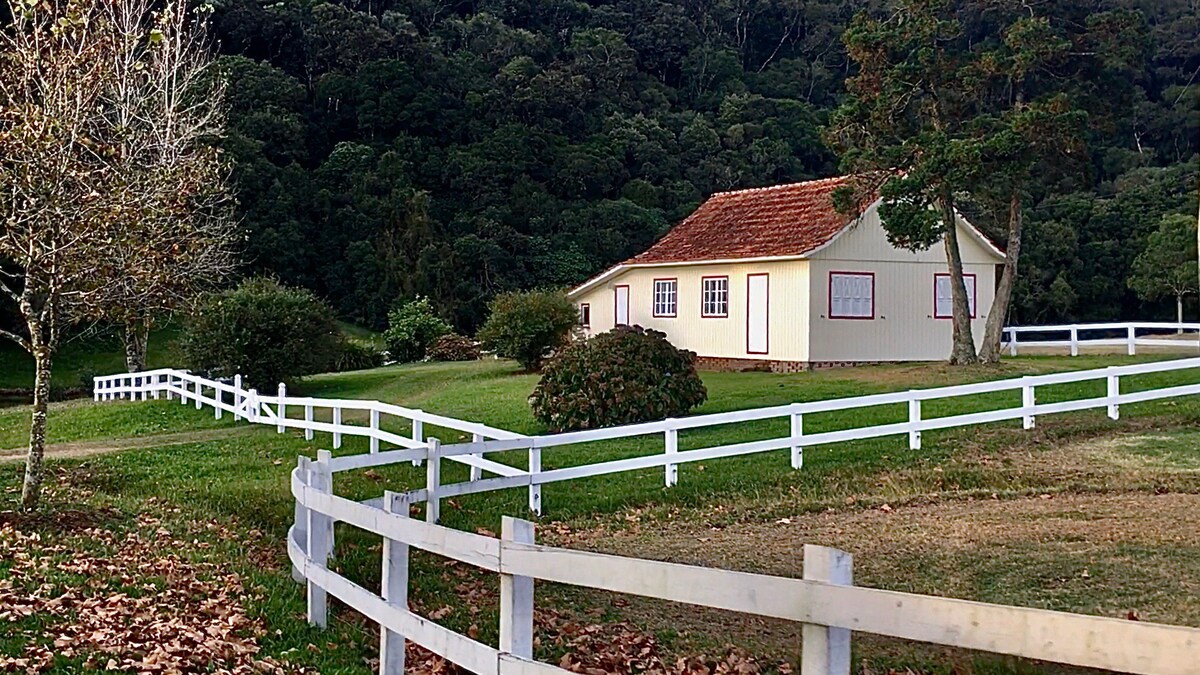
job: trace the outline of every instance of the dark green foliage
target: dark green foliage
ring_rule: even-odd
[[[1165,297],[1178,299],[1196,292],[1200,273],[1197,258],[1197,220],[1193,216],[1184,214],[1170,214],[1162,218],[1157,229],[1149,235],[1145,248],[1135,259],[1129,285],[1139,296],[1148,300],[1157,300]]]
[[[286,287],[271,279],[258,278],[245,281],[235,289],[204,297],[185,323],[180,339],[180,349],[189,368],[219,377],[229,377],[240,373],[247,385],[263,392],[273,392],[278,382],[291,382],[302,376],[329,370],[343,349],[343,339],[329,306],[306,290]]]
[[[388,352],[394,360],[402,363],[423,360],[430,345],[438,338],[450,332],[451,328],[446,322],[436,315],[428,298],[420,297],[402,305],[388,315],[388,327],[384,334]]]
[[[344,339],[333,365],[333,370],[339,372],[370,369],[382,366],[384,362],[384,355],[377,349],[368,344],[357,342],[351,339]]]
[[[552,431],[589,429],[656,420],[684,415],[707,399],[707,391],[694,367],[695,353],[675,348],[667,339],[664,333],[639,327],[619,326],[611,331],[571,344],[549,362],[530,400],[534,416]]]
[[[458,361],[472,361],[480,358],[480,349],[472,339],[458,334],[451,333],[438,337],[428,349],[428,358],[433,361],[445,362]]]
[[[555,291],[530,291],[501,294],[489,305],[490,315],[477,336],[487,348],[495,351],[501,357],[514,359],[528,370],[537,370],[549,353],[565,344],[578,324],[578,311],[562,292]]]

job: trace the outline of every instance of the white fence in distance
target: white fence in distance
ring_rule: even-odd
[[[1002,345],[1011,356],[1017,356],[1019,348],[1062,348],[1068,350],[1071,356],[1078,356],[1082,347],[1124,347],[1127,355],[1136,355],[1138,346],[1181,349],[1200,349],[1200,323],[1142,322],[1124,323],[1093,323],[1035,326],[1014,326],[1004,328]],[[1035,334],[1035,339],[1022,339],[1022,334]],[[1190,337],[1166,337],[1173,333],[1179,336],[1191,333]]]

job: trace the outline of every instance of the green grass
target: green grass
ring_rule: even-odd
[[[1004,462],[1009,449],[1030,439],[1050,445],[1111,433],[1131,424],[1175,429],[1200,419],[1200,400],[1183,399],[1123,406],[1121,423],[1110,422],[1101,411],[1041,418],[1037,432],[1020,431],[1018,422],[926,433],[921,451],[911,451],[902,437],[808,448],[803,471],[789,469],[786,451],[681,466],[679,486],[663,489],[661,468],[548,485],[542,489],[547,521],[563,521],[569,529],[624,526],[630,513],[647,526],[677,518],[701,518],[717,527],[839,508],[918,499],[1114,490],[1200,491],[1194,433],[1169,431],[1170,442],[1132,445],[1141,467],[1117,482],[1109,475],[1080,474],[1064,484],[1060,474],[1008,470]],[[299,649],[288,658],[330,672],[364,672],[373,639],[351,612],[341,613],[331,632],[317,635],[298,619],[304,602],[282,556],[283,536],[293,516],[287,474],[299,454],[310,455],[331,443],[326,435],[307,443],[301,435],[262,427],[227,439],[94,456],[84,460],[52,462],[69,490],[58,490],[52,500],[59,509],[82,493],[89,508],[109,507],[122,515],[110,527],[127,528],[132,514],[161,510],[179,522],[218,520],[247,535],[245,541],[215,543],[200,557],[232,565],[265,591],[252,609],[274,631],[262,643],[270,655]],[[464,364],[419,364],[312,377],[295,391],[323,397],[377,399],[526,433],[541,433],[525,402],[537,379],[502,360]],[[1151,360],[1143,357],[1024,357],[993,368],[952,369],[942,366],[881,366],[785,375],[765,373],[704,373],[710,397],[698,414]],[[52,442],[100,440],[234,425],[176,401],[59,404],[52,409],[50,433]],[[526,515],[523,489],[453,499],[442,505],[445,525],[498,532],[500,514]],[[428,555],[417,557],[413,576],[418,607],[462,606],[460,585],[468,582],[494,586],[495,578],[471,574],[463,577]],[[425,470],[405,464],[337,475],[338,494],[363,499],[423,485]],[[546,450],[542,466],[552,468],[662,452],[662,439],[658,436]],[[348,528],[339,528],[336,564],[346,575],[371,589],[379,580],[379,538]],[[786,434],[787,421],[777,420],[682,432],[680,450]],[[809,433],[906,419],[903,405],[805,416]],[[990,409],[1019,402],[1018,392],[925,403],[927,418]],[[992,585],[1010,586],[1027,577],[1021,553],[988,563],[973,582],[981,598]],[[489,594],[477,616],[458,610],[444,620],[458,631],[477,624],[482,640],[495,641],[495,610]],[[27,407],[0,412],[0,449],[23,443]],[[1183,383],[1195,378],[1194,371],[1123,378],[1124,391]],[[1040,402],[1103,394],[1103,382],[1041,388]],[[1088,612],[1091,595],[1060,597],[1055,603]],[[568,607],[580,596],[551,587],[545,599]],[[19,483],[19,466],[0,464],[0,486]],[[467,468],[447,462],[443,482],[466,480]],[[349,437],[339,454],[366,452],[366,441]],[[271,565],[247,564],[256,548],[274,553]],[[462,439],[459,433],[428,427],[426,431],[450,443]],[[491,457],[524,467],[523,452]],[[306,649],[312,641],[338,645],[315,652]],[[996,462],[961,461],[965,455],[995,458]],[[71,545],[85,547],[84,538],[62,535]],[[683,638],[672,638],[681,650],[695,646]],[[548,645],[542,658],[557,656]]]

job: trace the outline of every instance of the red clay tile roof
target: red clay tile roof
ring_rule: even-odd
[[[836,177],[806,182],[714,194],[692,214],[644,252],[628,260],[625,264],[642,264],[803,255],[827,243],[850,223],[852,217],[836,212],[832,199],[833,191],[848,182],[850,177]]]

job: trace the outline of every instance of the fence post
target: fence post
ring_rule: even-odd
[[[101,400],[101,381],[99,377],[93,377],[93,399],[95,403]]]
[[[534,583],[533,578],[502,573],[500,581],[500,612],[499,651],[532,660],[534,595]],[[503,559],[503,547],[508,543],[534,544],[534,523],[505,516],[502,518],[501,539],[501,555]]]
[[[673,428],[669,428],[664,431],[665,453],[669,457],[678,452],[678,431]],[[665,487],[671,487],[677,484],[678,480],[678,464],[665,464]],[[670,418],[666,422],[671,423]]]
[[[336,449],[340,448],[342,444],[342,435],[340,431],[340,428],[342,424],[342,410],[339,406],[332,409],[332,421],[334,428],[332,442],[333,448]]]
[[[369,411],[370,423],[369,421],[371,432],[369,442],[369,452],[373,454],[378,453],[380,448],[380,442],[378,436],[380,425],[380,412],[374,408]]]
[[[286,407],[284,400],[287,395],[287,388],[285,384],[280,382],[277,389],[278,402],[276,410],[277,422],[277,433],[284,433],[285,429],[283,421],[286,415]]]
[[[1078,356],[1079,352],[1078,333],[1078,329],[1073,326],[1070,330],[1070,356]]]
[[[179,397],[181,405],[186,405],[188,397],[188,387],[187,382],[182,376],[178,380],[178,384],[180,391],[180,395]]]
[[[147,377],[144,375],[138,377],[138,387],[140,391],[140,400],[144,401],[148,400],[149,396],[148,388],[147,383]]]
[[[214,419],[221,419],[223,411],[220,406],[223,401],[223,394],[219,386],[214,385],[213,390],[213,395]]]
[[[803,414],[796,412],[791,414],[790,419],[790,435],[794,444],[791,448],[791,466],[794,470],[803,468],[804,448],[797,439],[803,437]]]
[[[1109,373],[1107,376],[1107,395],[1108,401],[1107,414],[1110,419],[1115,420],[1119,420],[1119,406],[1118,401],[1120,394],[1119,377],[1116,373],[1114,367],[1108,367]]]
[[[1009,332],[1010,336],[1009,345],[1009,350],[1010,356],[1015,357],[1018,353],[1018,349],[1017,345],[1018,339],[1018,331],[1010,329]]]
[[[477,466],[470,466],[470,481],[476,481],[482,479],[482,469]],[[472,433],[472,443],[481,443],[485,440],[482,434],[476,433]],[[472,456],[478,458],[482,458],[484,453],[477,453]]]
[[[308,555],[312,563],[325,568],[334,545],[333,532],[333,522],[330,517],[310,509],[308,513]],[[324,589],[309,581],[307,585],[307,600],[308,620],[310,624],[323,628],[327,627],[328,619],[327,594]],[[325,450],[319,450],[318,460],[310,465],[310,486],[313,490],[326,494],[332,494],[332,474],[330,467],[331,454]]]
[[[234,413],[235,421],[240,418],[245,418],[245,415],[241,412],[241,406],[244,401],[244,397],[242,393],[242,376],[239,374],[235,374],[233,380],[233,385],[234,389],[233,396]]]
[[[202,400],[201,400],[203,392],[202,385],[203,378],[197,377],[195,384],[195,407],[197,410],[201,410],[203,406]]]
[[[305,406],[305,421],[310,424],[306,426],[304,434],[306,440],[313,440],[314,436],[314,432],[311,424],[314,418],[313,413],[313,407],[311,403],[307,403]]]
[[[252,422],[257,422],[259,416],[258,397],[256,388],[252,388],[248,391],[247,398],[247,419]]]
[[[834,628],[822,625],[805,623],[802,627],[802,638],[801,675],[849,675],[851,666],[851,631],[844,628]],[[839,585],[852,585],[852,557],[849,553],[836,549],[816,545],[806,544],[803,551],[803,579]]]
[[[531,480],[529,488],[528,501],[529,510],[538,516],[542,515],[542,488],[541,484],[536,482],[537,477],[541,470],[541,448],[535,447],[530,447],[528,453],[528,468]]]
[[[1127,326],[1127,335],[1126,339],[1127,349],[1127,354],[1132,356],[1136,354],[1136,330],[1134,325],[1131,324]]]
[[[407,610],[409,547],[406,543],[385,537],[383,541],[382,559],[381,596],[388,604]],[[405,662],[405,639],[403,635],[380,626],[380,675],[403,675]],[[384,495],[383,506],[385,511],[395,516],[405,518],[409,517],[410,502],[405,495],[388,491]]]
[[[294,537],[307,557],[308,547],[308,510],[303,504],[300,498],[295,498],[294,511],[294,524],[293,531]],[[311,485],[310,472],[310,459],[305,456],[299,456],[297,463],[297,476],[302,484],[306,486]],[[293,579],[298,583],[305,584],[306,580],[303,570],[293,566],[292,571]]]
[[[413,440],[419,443],[424,443],[425,439],[424,438],[423,421],[415,418],[412,419],[412,436]],[[422,461],[420,458],[412,459],[412,466],[420,466]],[[414,411],[415,415],[423,412],[419,409]]]
[[[172,383],[172,378],[173,376],[170,372],[162,374],[160,384],[166,400],[171,400],[173,397],[170,387]]]
[[[151,395],[154,400],[159,400],[161,395],[160,392],[160,388],[162,373],[156,373],[151,376]]]
[[[1033,409],[1036,405],[1035,386],[1029,382],[1030,377],[1022,377],[1022,406],[1026,411],[1022,418],[1023,428],[1027,430],[1035,428],[1035,417],[1033,413]]]
[[[919,424],[922,418],[922,402],[917,396],[917,391],[910,390],[908,393],[911,397],[908,402],[909,421],[910,425],[915,425]],[[910,450],[921,450],[921,431],[914,426],[909,432],[909,444]]]
[[[430,437],[427,444],[428,448],[426,486],[426,522],[431,523],[437,523],[440,518],[440,479],[441,459],[440,440]]]

